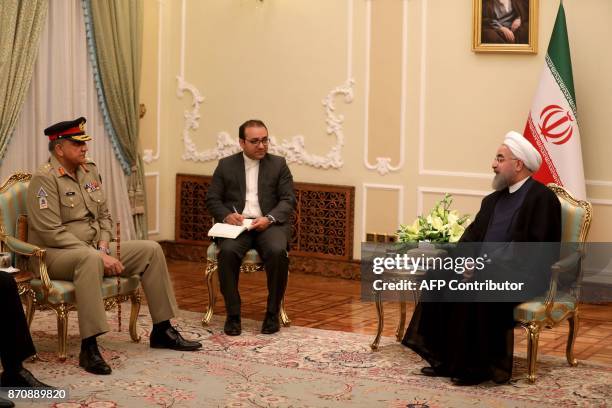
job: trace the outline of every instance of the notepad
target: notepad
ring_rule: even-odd
[[[249,230],[254,219],[244,219],[242,225],[238,226],[225,223],[215,223],[212,228],[208,232],[208,236],[214,237],[235,239],[237,237],[243,232]]]

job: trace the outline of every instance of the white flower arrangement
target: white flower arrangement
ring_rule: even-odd
[[[418,216],[416,220],[410,225],[400,225],[396,233],[399,242],[418,242],[423,241],[437,243],[457,242],[470,222],[469,215],[460,216],[457,210],[451,210],[449,209],[453,199],[451,195],[447,193],[441,201],[437,202],[428,215],[424,216]]]

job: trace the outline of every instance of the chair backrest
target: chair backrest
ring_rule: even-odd
[[[592,206],[588,201],[575,199],[564,187],[551,183],[547,185],[557,196],[561,204],[562,216],[562,242],[579,243],[583,243],[586,241],[592,220]]]
[[[14,173],[0,185],[0,232],[15,237],[17,230],[17,221],[20,215],[27,214],[26,203],[27,188],[32,175],[28,173],[18,172]]]
[[[592,219],[592,206],[588,201],[575,199],[565,188],[553,183],[547,185],[557,196],[561,204],[562,218],[562,234],[561,241],[568,245],[562,245],[561,256],[562,258],[577,250],[583,250],[589,232]],[[580,299],[583,274],[582,263],[582,257],[581,257],[575,270],[566,272],[558,277],[557,286],[557,297],[563,293],[569,294],[577,301]]]

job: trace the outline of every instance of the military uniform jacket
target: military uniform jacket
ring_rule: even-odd
[[[49,162],[41,166],[33,177],[29,185],[27,196],[28,226],[28,242],[46,248],[72,249],[87,246],[96,246],[99,241],[110,241],[113,236],[112,227],[113,223],[107,206],[106,197],[102,189],[102,184],[96,165],[90,161],[78,167],[75,179],[66,171],[55,157],[51,156]]]

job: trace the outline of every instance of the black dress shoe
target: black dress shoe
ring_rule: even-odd
[[[0,397],[0,408],[12,408],[16,405],[13,402],[7,399]]]
[[[224,333],[229,336],[237,336],[241,334],[241,319],[239,315],[228,315],[225,322],[224,327]]]
[[[449,373],[445,370],[443,368],[437,367],[424,367],[420,369],[424,376],[431,377],[450,377]]]
[[[489,378],[482,376],[477,376],[473,377],[455,377],[451,378],[451,381],[453,385],[458,386],[470,386],[477,385],[481,383],[489,380]]]
[[[194,351],[202,347],[201,343],[184,339],[180,333],[173,327],[169,326],[164,330],[158,330],[160,331],[152,330],[150,337],[150,348],[164,348],[182,351]]]
[[[278,332],[280,329],[280,325],[279,318],[278,314],[274,314],[269,312],[266,312],[261,331],[262,334],[272,334]]]
[[[93,374],[100,375],[109,375],[112,371],[110,366],[105,362],[100,353],[97,344],[92,344],[81,349],[79,357],[79,365],[87,371]]]
[[[42,382],[35,378],[33,374],[28,370],[22,367],[20,370],[15,373],[8,374],[6,371],[1,374],[0,381],[2,387],[16,387],[39,388],[47,388],[51,389],[54,388]]]

